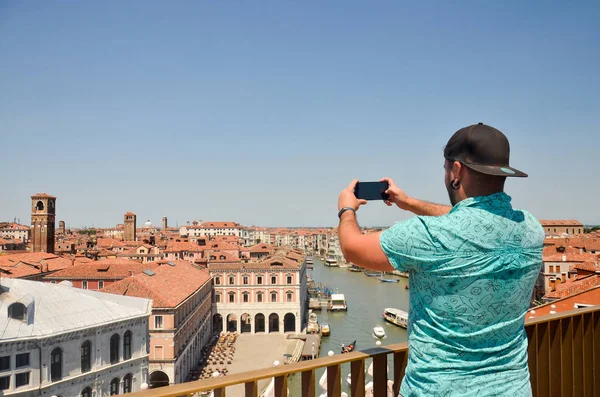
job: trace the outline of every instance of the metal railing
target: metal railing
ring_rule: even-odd
[[[528,354],[533,395],[541,397],[552,396],[600,396],[600,305],[562,313],[544,316],[526,321],[526,330],[529,341]],[[256,370],[222,377],[196,381],[134,393],[133,397],[167,397],[190,396],[196,393],[213,390],[215,397],[226,397],[226,387],[245,384],[245,397],[259,397],[258,381],[274,378],[274,392],[276,397],[288,397],[287,375],[301,374],[301,396],[306,397],[314,397],[317,393],[315,378],[316,370],[325,368],[327,372],[327,397],[341,397],[342,374],[341,369],[342,364],[350,363],[352,383],[350,387],[351,397],[365,397],[365,360],[373,359],[373,396],[387,396],[388,378],[387,368],[389,356],[393,361],[392,377],[394,396],[398,394],[408,359],[408,347],[406,343],[400,343],[316,359],[278,367]]]

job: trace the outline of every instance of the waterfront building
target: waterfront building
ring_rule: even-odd
[[[102,291],[114,294],[141,297],[152,299],[152,313],[149,330],[150,334],[149,382],[150,387],[155,387],[184,382],[190,372],[200,360],[202,347],[207,343],[212,333],[211,312],[212,308],[211,303],[212,282],[208,270],[197,268],[186,260],[163,262],[151,270],[147,269],[131,277],[127,277],[120,281],[106,287]]]
[[[213,329],[252,334],[274,332],[282,333],[291,332],[299,333],[306,322],[307,298],[305,254],[296,250],[287,251],[281,250],[257,262],[239,263],[210,263],[209,268],[214,283],[213,314]]]
[[[2,278],[0,282],[0,382],[0,392],[7,396],[32,397],[46,396],[83,397],[98,397],[139,391],[147,380],[148,356],[148,322],[151,311],[151,300],[112,295],[74,288],[68,283],[57,285],[26,280]]]

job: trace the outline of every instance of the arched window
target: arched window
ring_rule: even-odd
[[[36,204],[36,208],[39,212],[40,211],[44,209],[44,205],[42,201],[38,201]]]
[[[123,381],[123,393],[131,393],[132,389],[132,374],[128,374],[124,376]]]
[[[129,330],[124,333],[123,342],[123,360],[127,360],[131,358],[131,352],[132,336],[132,332]]]
[[[51,375],[51,382],[62,380],[62,349],[56,347],[51,353],[51,369],[50,367]]]
[[[275,292],[271,292],[270,297],[271,295],[271,302],[277,302],[277,293]]]
[[[91,370],[91,342],[88,340],[83,343],[80,348],[81,362],[81,371],[83,372],[87,372]]]
[[[118,395],[119,393],[119,379],[117,378],[113,378],[110,383],[110,395]]]
[[[249,293],[247,292],[243,292],[242,295],[243,299],[243,303],[248,303],[249,301]]]
[[[119,346],[120,338],[118,334],[114,334],[111,336],[110,343],[110,364],[114,364],[119,362]]]
[[[257,292],[257,301],[258,303],[262,303],[263,301],[263,292]]]
[[[90,387],[87,387],[83,389],[80,396],[83,397],[91,397],[92,395],[92,391]]]
[[[24,320],[26,315],[26,308],[24,304],[19,302],[15,302],[8,307],[8,314],[9,318],[20,320]]]
[[[292,302],[293,300],[293,293],[290,291],[289,290],[286,294],[286,301],[288,302]]]
[[[235,294],[234,292],[230,292],[229,295],[229,303],[235,303]]]

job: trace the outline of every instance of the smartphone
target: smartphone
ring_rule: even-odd
[[[389,195],[385,193],[389,186],[388,182],[358,182],[355,187],[354,194],[358,199],[371,200],[390,200]]]

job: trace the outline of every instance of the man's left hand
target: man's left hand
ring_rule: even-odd
[[[357,199],[354,193],[355,187],[359,180],[354,180],[340,193],[338,200],[338,211],[345,207],[350,207],[356,210],[362,205],[367,204],[367,201],[362,199]]]

